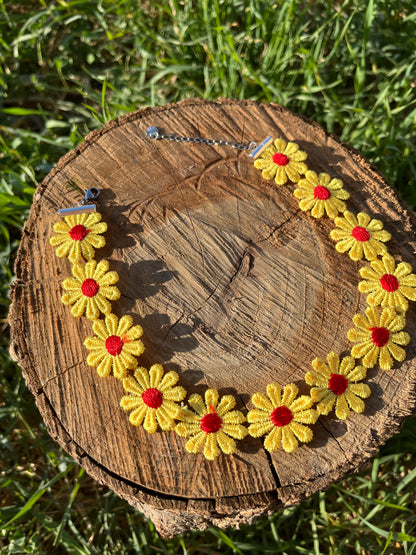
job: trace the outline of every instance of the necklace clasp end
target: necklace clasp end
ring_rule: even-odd
[[[272,144],[273,140],[274,139],[270,136],[269,136],[258,146],[247,156],[254,158],[252,159],[255,159],[267,148]]]
[[[70,207],[58,210],[58,215],[63,216],[67,216],[80,213],[89,213],[96,212],[96,204],[87,204],[93,201],[99,196],[100,190],[94,187],[85,191],[84,198],[80,201],[79,205],[74,207]]]
[[[150,139],[157,140],[159,137],[159,130],[156,128],[158,127],[151,126],[146,130],[146,134]]]
[[[58,215],[63,216],[67,216],[80,213],[89,213],[96,212],[96,207],[95,203],[90,205],[81,205],[73,207],[66,208],[58,210]]]

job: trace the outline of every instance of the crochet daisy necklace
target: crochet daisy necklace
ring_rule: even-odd
[[[138,365],[138,359],[146,347],[141,339],[144,330],[128,314],[118,318],[112,311],[111,303],[121,296],[116,284],[120,278],[105,259],[95,260],[95,250],[105,246],[104,234],[108,227],[96,211],[95,200],[99,193],[98,189],[88,189],[80,205],[58,211],[65,219],[54,225],[55,234],[50,239],[58,257],[67,257],[72,264],[72,276],[64,280],[62,302],[70,307],[74,318],[85,316],[92,321],[93,335],[86,338],[84,344],[89,352],[85,360],[103,379],[111,375],[121,381],[125,394],[119,402],[123,410],[130,411],[129,420],[133,426],[142,426],[146,432],[171,431],[187,439],[184,447],[190,454],[202,451],[207,460],[213,460],[221,454],[231,455],[237,451],[237,440],[243,440],[247,433],[256,438],[264,436],[264,448],[271,452],[280,448],[289,453],[296,450],[300,442],[307,443],[313,440],[312,426],[321,415],[328,415],[333,409],[338,419],[346,420],[352,411],[360,413],[366,408],[363,400],[370,396],[370,388],[365,382],[367,369],[378,365],[381,370],[390,370],[397,361],[402,362],[406,355],[404,347],[410,342],[409,334],[404,331],[408,300],[416,301],[416,276],[407,262],[395,262],[386,245],[391,236],[380,221],[363,212],[355,214],[348,210],[346,203],[350,195],[339,178],[307,169],[307,154],[295,143],[269,137],[259,145],[161,134],[155,127],[147,129],[149,140],[165,139],[184,142],[224,145],[248,151],[264,180],[272,180],[280,187],[292,182],[295,187],[293,192],[302,211],[309,211],[313,218],[329,217],[335,226],[329,234],[338,252],[345,253],[354,261],[365,260],[369,263],[358,271],[362,279],[358,284],[358,290],[366,295],[367,308],[364,314],[356,314],[347,336],[352,345],[348,356],[342,358],[334,351],[327,354],[326,359],[315,358],[305,373],[305,382],[311,387],[309,395],[300,395],[296,384],[269,383],[265,392],[256,392],[251,399],[253,407],[245,414],[236,408],[236,398],[230,394],[220,397],[216,389],[206,389],[204,396],[189,392],[179,383],[180,377],[176,371],[165,372],[161,364],[154,364],[148,369]]]

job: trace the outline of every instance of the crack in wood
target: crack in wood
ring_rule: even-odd
[[[346,456],[346,454],[340,443],[337,439],[335,435],[333,434],[329,428],[328,429],[320,419],[319,422],[320,424],[325,430],[334,440],[335,441],[342,452],[346,460],[348,460]]]
[[[271,473],[278,489],[282,487],[278,473],[276,468],[274,465],[272,457],[270,452],[264,447],[264,443],[262,441],[262,446],[268,462]]]
[[[74,368],[81,365],[82,364],[84,364],[84,361],[78,361],[72,365],[57,374],[53,376],[52,376],[42,383],[41,382],[41,386],[37,392],[42,393],[44,389],[49,383],[54,381],[64,375],[69,371]]]
[[[280,223],[276,226],[269,232],[267,236],[263,237],[263,238],[253,242],[253,244],[258,245],[258,244],[266,241],[271,237],[280,229],[285,226],[301,213],[301,209],[299,209],[291,213],[287,219]]]

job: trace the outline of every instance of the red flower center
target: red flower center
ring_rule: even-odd
[[[203,416],[200,421],[200,426],[201,430],[207,433],[216,433],[221,429],[222,425],[222,420],[215,411],[215,409],[210,405],[210,410],[211,412]]]
[[[326,187],[322,186],[319,185],[314,188],[314,198],[316,199],[323,200],[327,200],[331,197],[331,193]]]
[[[396,276],[389,274],[385,274],[381,277],[380,281],[382,288],[388,292],[392,292],[396,291],[399,287],[399,283],[396,277]]]
[[[282,427],[288,425],[292,421],[294,417],[292,411],[288,408],[283,405],[274,409],[270,415],[270,419],[275,426]]]
[[[285,155],[281,153],[276,152],[273,156],[272,159],[274,163],[280,166],[286,166],[289,162],[289,158]]]
[[[143,402],[149,407],[155,409],[159,408],[162,404],[163,400],[163,393],[156,388],[149,388],[143,392],[142,397]]]
[[[329,379],[328,387],[334,394],[339,395],[343,394],[346,390],[348,386],[348,380],[345,376],[338,374],[331,374],[330,381]]]
[[[372,327],[374,328],[369,328],[371,332],[371,339],[374,344],[378,347],[382,347],[386,345],[389,339],[390,334],[388,329],[384,327]]]
[[[74,226],[69,232],[69,234],[72,240],[76,241],[80,241],[84,239],[90,231],[83,225],[78,225]]]
[[[109,354],[115,356],[119,355],[121,353],[124,343],[122,339],[118,336],[112,335],[106,339],[105,346]]]
[[[369,240],[370,238],[370,234],[367,229],[359,226],[355,226],[357,227],[354,227],[351,233],[351,236],[355,239],[360,242],[364,242]]]
[[[82,294],[87,297],[93,297],[97,294],[99,290],[99,286],[97,282],[93,279],[92,278],[88,278],[82,283],[81,288]]]

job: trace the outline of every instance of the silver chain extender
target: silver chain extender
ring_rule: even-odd
[[[229,146],[232,148],[245,151],[250,151],[249,156],[254,157],[258,156],[271,142],[271,137],[269,137],[258,146],[256,142],[245,143],[240,143],[226,140],[202,138],[203,137],[194,137],[182,136],[175,134],[166,134],[160,133],[157,127],[152,126],[146,130],[146,134],[151,140],[165,139],[176,142],[192,143],[221,146]]]

